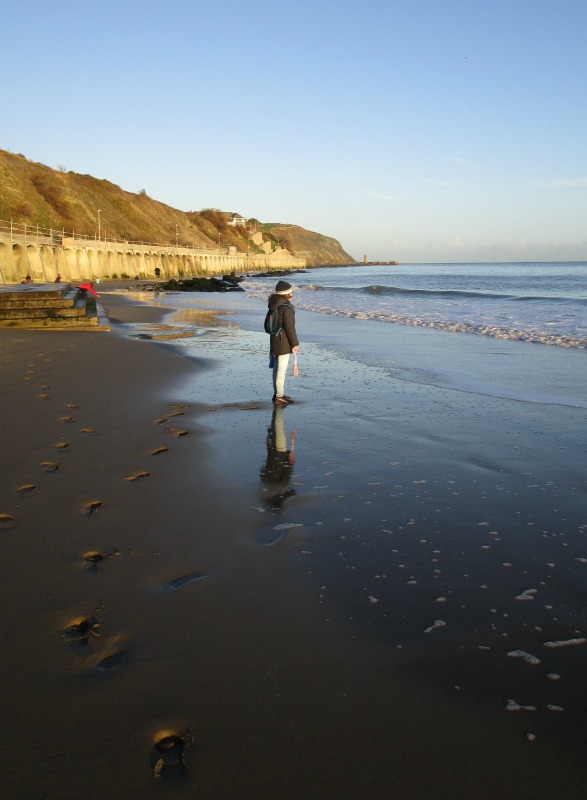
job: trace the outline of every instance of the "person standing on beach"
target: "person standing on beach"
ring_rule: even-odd
[[[281,327],[279,334],[270,336],[270,355],[273,365],[273,386],[274,390],[273,401],[276,406],[283,406],[294,401],[285,394],[285,380],[291,352],[297,352],[299,345],[295,324],[295,311],[290,301],[293,295],[293,288],[290,283],[280,280],[268,300],[269,313],[278,308],[278,320]]]

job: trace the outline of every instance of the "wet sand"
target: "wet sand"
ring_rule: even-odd
[[[311,314],[299,316],[305,336],[298,379],[288,378],[288,391],[299,401],[276,417],[269,399],[270,371],[259,366],[264,338],[242,328],[201,325],[189,348],[132,337],[159,332],[157,307],[103,292],[113,333],[0,331],[2,476],[1,520],[3,729],[0,739],[4,797],[91,798],[317,798],[579,798],[584,793],[586,624],[585,415],[581,409],[556,409],[382,379],[381,372],[325,351],[311,336]],[[277,448],[291,448],[295,429],[293,460]]]

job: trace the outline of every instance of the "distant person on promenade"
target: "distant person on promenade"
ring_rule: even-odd
[[[277,308],[277,318],[279,333],[270,335],[270,355],[273,366],[273,386],[274,390],[273,401],[276,406],[283,406],[294,401],[285,394],[285,380],[291,353],[297,352],[299,345],[295,324],[295,311],[290,302],[293,295],[293,288],[290,283],[280,280],[268,300],[268,309],[271,314]]]
[[[27,274],[25,278],[21,280],[21,284],[29,284],[33,283],[33,280],[31,276]]]
[[[61,275],[58,273],[55,278],[55,281],[53,282],[57,283],[61,282]]]

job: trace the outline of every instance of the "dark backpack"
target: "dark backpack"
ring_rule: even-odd
[[[277,336],[281,333],[282,327],[283,315],[281,315],[281,322],[279,310],[291,305],[288,303],[283,303],[272,310],[268,310],[264,323],[264,331],[270,335]]]

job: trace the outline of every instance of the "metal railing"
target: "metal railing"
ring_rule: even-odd
[[[92,236],[62,229],[45,228],[16,222],[12,220],[0,220],[0,234],[9,234],[11,243],[16,242],[30,243],[39,245],[44,244],[52,246],[72,245],[76,242],[108,244],[123,246],[133,246],[152,247],[160,249],[187,251],[191,253],[209,253],[226,254],[229,245],[220,245],[216,247],[210,247],[202,245],[185,245],[177,243],[161,243],[133,240],[119,240],[96,235]],[[245,251],[240,255],[249,255]]]

